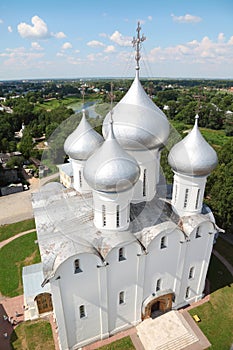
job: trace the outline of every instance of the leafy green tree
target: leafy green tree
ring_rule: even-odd
[[[228,231],[232,231],[233,227],[233,205],[232,207],[233,199],[233,139],[232,137],[222,148],[218,153],[219,165],[208,178],[206,189],[207,196],[206,197],[206,202],[213,210],[219,225]]]
[[[6,152],[9,151],[9,143],[7,139],[8,138],[3,138],[1,141],[1,148],[2,152]]]
[[[221,164],[215,172],[214,175],[214,180],[212,183],[212,187],[210,191],[210,195],[207,200],[207,204],[209,204],[213,210],[217,220],[218,225],[227,230],[232,231],[233,227],[233,205],[232,207],[233,199],[233,161],[229,162],[231,163],[225,164]]]
[[[29,130],[27,129],[29,128],[25,128],[23,136],[19,144],[18,143],[18,148],[19,150],[26,159],[29,159],[31,155],[31,153],[33,149],[33,140]]]
[[[6,165],[7,169],[8,168],[14,169],[16,167],[20,167],[18,168],[22,167],[24,160],[25,159],[21,156],[13,156],[15,157],[11,157],[8,161]]]

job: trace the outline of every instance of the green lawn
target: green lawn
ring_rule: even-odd
[[[201,322],[198,325],[209,340],[212,345],[209,349],[214,350],[229,350],[231,345],[233,342],[233,312],[232,314],[233,306],[233,278],[223,264],[214,256],[212,256],[208,276],[211,286],[211,290],[215,290],[211,294],[210,301],[189,311],[191,315],[197,314],[201,318]]]
[[[45,320],[38,320],[36,321],[29,321],[19,324],[15,329],[11,336],[11,342],[12,350],[53,350],[55,349],[52,332],[51,326],[49,322]]]
[[[0,253],[0,293],[5,296],[12,297],[23,294],[22,279],[22,267],[28,265],[40,262],[40,256],[38,246],[35,242],[36,238],[37,240],[36,232],[33,232],[26,235],[20,237],[14,240],[1,248]]]
[[[35,228],[35,220],[33,219],[29,219],[23,221],[11,224],[3,225],[0,226],[0,242],[4,241],[4,240],[9,238],[12,236],[14,236],[19,233],[22,232]]]
[[[80,102],[81,104],[82,100],[76,97],[66,97],[68,98],[64,98],[61,100],[53,99],[43,102],[45,103],[40,104],[36,104],[35,106],[35,110],[39,110],[43,109],[50,110],[57,108],[61,106],[66,106],[66,107],[72,104]]]
[[[110,344],[99,348],[99,350],[135,350],[135,348],[131,340],[130,336],[128,336],[126,337],[121,339]]]

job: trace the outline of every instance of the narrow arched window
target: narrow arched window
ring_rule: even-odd
[[[189,277],[187,278],[192,279],[194,276],[194,267],[191,267],[189,271]]]
[[[103,227],[106,226],[106,209],[105,205],[102,205],[102,223]]]
[[[159,291],[161,288],[161,279],[158,279],[156,283],[156,291]]]
[[[116,207],[116,227],[118,228],[120,225],[120,209],[118,204]]]
[[[164,236],[161,238],[160,245],[160,249],[163,249],[167,247],[166,236]]]
[[[74,273],[78,273],[82,272],[82,269],[80,267],[80,259],[76,259],[74,262]]]
[[[200,193],[200,189],[198,189],[197,194],[195,206],[195,210],[196,209],[198,208]]]
[[[146,196],[146,177],[147,173],[146,175],[147,170],[145,169],[144,168],[143,177],[143,196]]]
[[[190,289],[189,285],[186,289],[185,299],[186,297],[186,299],[189,298],[190,294]]]
[[[121,291],[119,294],[119,304],[121,304],[125,303],[125,295],[124,291]]]
[[[184,206],[182,207],[186,208],[187,207],[188,199],[189,189],[186,188],[185,193],[184,202]]]
[[[126,260],[125,255],[125,250],[122,246],[122,248],[119,248],[118,255],[118,261],[121,261]]]
[[[79,307],[79,312],[80,318],[84,318],[86,316],[85,307],[86,306],[82,305]]]
[[[82,174],[80,170],[79,171],[79,181],[80,189],[82,186]]]
[[[196,230],[196,235],[195,236],[196,238],[200,238],[201,236],[200,232],[200,228],[198,226]]]

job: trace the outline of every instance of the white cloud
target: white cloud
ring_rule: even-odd
[[[72,49],[70,48],[72,48],[72,44],[69,42],[65,42],[62,46],[62,50]]]
[[[132,38],[128,37],[124,37],[119,31],[115,31],[110,37],[110,41],[111,40],[120,46],[131,46],[132,44]]]
[[[115,52],[115,47],[112,45],[108,45],[104,50],[105,53],[111,53]]]
[[[102,42],[95,40],[91,40],[93,41],[89,41],[87,44],[87,46],[94,47],[101,47],[105,46]]]
[[[32,25],[22,22],[17,26],[18,32],[22,38],[35,39],[46,39],[52,37],[59,39],[65,38],[67,36],[62,32],[55,33],[49,32],[49,30],[47,24],[38,16],[33,16],[31,20],[32,24]]]
[[[8,32],[12,33],[13,31],[12,27],[10,26],[8,26],[7,30],[8,28]]]
[[[4,65],[10,66],[14,65],[15,66],[22,66],[27,67],[30,65],[34,65],[38,63],[38,59],[43,57],[45,53],[39,53],[29,52],[23,47],[13,49],[7,48],[4,53],[0,54],[0,56],[4,57],[7,59],[4,61]]]
[[[51,35],[58,39],[62,39],[67,37],[66,36],[63,32],[60,32],[56,33],[52,33]]]
[[[186,14],[183,16],[176,16],[173,14],[171,14],[171,15],[173,19],[173,21],[180,23],[197,23],[203,20],[202,19],[201,17],[188,14]]]
[[[38,51],[43,50],[43,49],[40,44],[36,42],[32,42],[31,45],[32,49],[37,50]]]
[[[39,16],[33,16],[31,20],[32,24],[32,25],[27,24],[23,22],[21,23],[17,26],[18,30],[19,33],[22,38],[37,39],[44,39],[50,37],[51,35],[49,32],[47,25]]]
[[[98,60],[100,60],[98,59],[102,57],[102,53],[92,54],[94,53],[87,55],[88,62],[89,61],[93,62]]]
[[[4,22],[1,18],[0,20],[0,24],[3,24]]]
[[[229,45],[233,45],[233,37],[232,35],[228,42]]]
[[[148,20],[151,21],[152,21],[153,17],[152,19],[152,16],[148,16]]]
[[[233,37],[230,38],[228,42],[225,42],[225,37],[223,33],[220,33],[215,41],[210,40],[207,36],[203,37],[201,41],[195,40],[183,44],[179,44],[175,46],[166,47],[166,48],[157,47],[151,50],[149,55],[148,60],[152,62],[166,61],[168,62],[172,60],[174,61],[178,61],[189,64],[194,63],[219,63],[223,64],[232,62],[233,56]]]
[[[224,33],[219,33],[218,38],[218,42],[224,42],[225,40],[225,38]]]

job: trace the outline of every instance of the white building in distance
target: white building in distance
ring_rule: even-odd
[[[73,176],[73,182],[50,183],[42,187],[40,192],[33,194],[33,205],[42,264],[25,268],[23,274],[27,319],[33,319],[44,313],[52,310],[57,323],[60,346],[62,350],[75,350],[87,344],[106,337],[140,323],[143,319],[185,306],[201,299],[204,294],[206,277],[215,235],[218,231],[212,212],[203,202],[206,179],[217,163],[216,153],[203,138],[198,128],[198,115],[191,132],[171,149],[168,160],[174,172],[174,177],[172,198],[167,195],[167,187],[160,172],[160,154],[169,136],[169,124],[165,115],[146,94],[139,80],[139,46],[145,38],[140,36],[140,25],[137,29],[137,38],[133,41],[136,47],[136,76],[128,92],[106,117],[103,124],[103,138],[93,130],[83,114],[83,119],[77,128],[65,141],[65,152],[70,156],[70,163],[65,167],[61,167],[63,180],[65,172]]]

